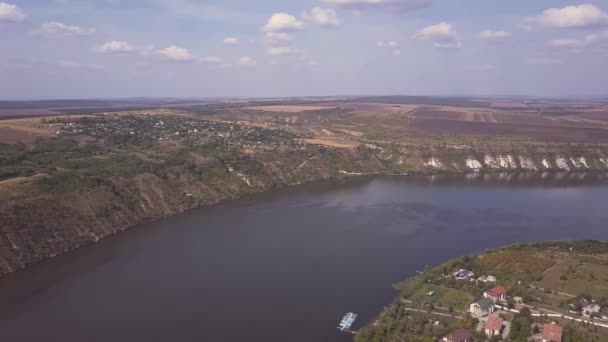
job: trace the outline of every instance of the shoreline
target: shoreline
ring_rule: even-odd
[[[69,249],[64,250],[57,254],[26,265],[13,271],[4,273],[0,272],[0,281],[9,274],[25,271],[31,266],[43,263],[61,255],[67,255],[76,250],[95,244],[99,241],[112,237],[117,236],[122,232],[143,225],[184,214],[185,213],[206,208],[210,208],[234,201],[244,199],[253,196],[258,196],[276,191],[289,190],[299,187],[304,187],[313,185],[328,186],[336,186],[343,182],[358,181],[363,181],[377,177],[394,177],[401,178],[406,177],[443,176],[447,177],[454,176],[470,176],[474,179],[468,179],[477,182],[477,178],[487,176],[498,176],[489,180],[502,184],[500,177],[504,174],[506,182],[521,181],[523,179],[510,179],[515,175],[522,175],[539,176],[544,175],[556,177],[568,175],[608,175],[608,170],[589,170],[559,171],[555,170],[545,171],[515,170],[499,170],[489,169],[476,172],[456,171],[410,171],[398,174],[392,174],[377,172],[356,174],[348,174],[338,173],[337,177],[330,177],[292,184],[277,184],[264,188],[250,188],[231,197],[222,198],[216,201],[189,208],[179,208],[170,214],[141,220],[123,227],[113,229],[110,233]],[[551,179],[558,183],[568,181],[564,179]],[[533,179],[542,181],[542,177]],[[605,181],[608,185],[608,176]],[[578,181],[585,182],[584,178]],[[431,180],[430,184],[437,180]],[[569,180],[577,180],[570,178]]]

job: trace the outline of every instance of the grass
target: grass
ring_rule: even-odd
[[[550,267],[554,265],[555,261],[548,258],[535,255],[526,251],[514,250],[507,250],[486,254],[482,256],[478,259],[479,266],[483,269],[493,272],[503,282],[523,275],[534,276],[541,274]]]
[[[554,291],[557,291],[575,295],[583,293],[587,293],[595,297],[607,296],[608,292],[608,267],[599,264],[589,263],[580,264],[576,262],[561,262],[548,269],[544,272],[542,281],[535,283],[540,287]]]
[[[437,307],[441,307],[447,309],[451,307],[455,310],[461,311],[466,309],[473,300],[473,296],[466,292],[459,290],[440,286],[436,286],[431,284],[428,284],[421,287],[413,293],[413,295],[409,299],[416,302],[426,304],[431,304]],[[433,291],[435,292],[434,296],[427,296],[428,291]]]

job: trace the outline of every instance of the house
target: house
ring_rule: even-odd
[[[494,302],[490,299],[488,298],[484,298],[476,302],[471,304],[470,307],[470,311],[472,315],[478,318],[484,317],[489,315],[492,314],[495,310]]]
[[[442,339],[443,342],[472,342],[473,340],[472,334],[468,331],[463,329],[457,329]]]
[[[488,319],[485,326],[485,331],[486,335],[490,337],[498,335],[501,335],[503,327],[503,319],[502,319],[496,315],[491,315]]]
[[[545,324],[542,333],[542,342],[562,342],[562,327],[554,323],[550,323],[552,324]]]
[[[582,314],[587,317],[591,317],[594,315],[599,313],[601,309],[601,307],[597,304],[590,304],[586,306],[585,306],[582,311]]]
[[[514,296],[516,297],[513,297],[514,302],[519,305],[523,304],[523,298],[518,296]]]
[[[506,298],[507,293],[507,289],[502,286],[499,285],[483,293],[484,298],[488,298],[494,301],[495,302],[504,301]]]

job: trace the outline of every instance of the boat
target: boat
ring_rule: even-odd
[[[352,326],[358,315],[354,313],[350,312],[349,311],[342,319],[339,325],[338,329],[339,329],[343,331],[349,331]]]

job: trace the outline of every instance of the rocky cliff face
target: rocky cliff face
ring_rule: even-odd
[[[599,148],[588,148],[583,151],[575,149],[553,148],[541,148],[522,151],[481,151],[469,148],[439,148],[433,149],[387,146],[367,148],[329,150],[313,155],[284,155],[260,160],[264,167],[256,175],[236,171],[227,165],[222,175],[210,181],[197,177],[196,170],[185,167],[177,167],[162,176],[152,173],[145,173],[126,178],[119,177],[106,184],[81,191],[50,193],[34,192],[30,195],[2,203],[0,210],[0,276],[26,267],[30,265],[94,242],[140,223],[178,214],[184,211],[280,186],[286,186],[326,179],[358,175],[416,172],[469,172],[492,171],[589,171],[608,170],[608,152]]]

